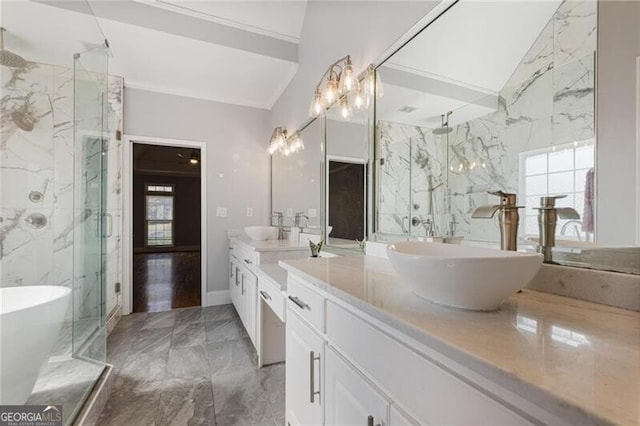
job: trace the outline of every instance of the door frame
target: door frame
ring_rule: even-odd
[[[363,158],[334,155],[326,154],[325,170],[326,182],[325,181],[326,195],[324,201],[324,208],[326,213],[324,218],[325,222],[324,227],[328,230],[329,222],[329,170],[330,162],[339,162],[360,165],[364,168],[364,185],[363,189],[364,199],[364,210],[363,214],[364,222],[364,237],[367,238],[367,181],[368,177],[367,172],[367,160]],[[329,242],[329,235],[327,234],[326,238]]]
[[[122,312],[124,316],[132,313],[133,293],[133,237],[132,232],[133,226],[133,144],[140,144],[155,145],[177,147],[195,148],[200,150],[200,163],[201,211],[201,244],[200,248],[201,266],[201,306],[208,306],[207,293],[207,221],[207,208],[206,143],[199,141],[162,138],[146,136],[123,135],[123,192],[124,196],[123,213],[123,241],[122,245],[123,261]]]

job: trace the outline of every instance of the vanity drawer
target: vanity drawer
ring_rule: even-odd
[[[335,303],[328,301],[326,309],[326,327],[329,344],[335,346],[382,389],[387,392],[390,398],[407,411],[421,424],[477,424],[480,418],[483,424],[506,425],[526,425],[530,423],[492,398],[456,377],[406,346]]]
[[[290,309],[296,312],[304,318],[321,333],[324,333],[325,307],[325,301],[324,297],[309,288],[305,284],[289,272],[287,282],[288,305]]]
[[[257,264],[257,253],[242,246],[238,245],[233,246],[232,254],[238,261],[240,263],[247,267],[251,268]]]
[[[272,283],[269,279],[261,275],[259,279],[258,287],[260,296],[273,311],[282,322],[286,322],[286,298],[276,285]]]

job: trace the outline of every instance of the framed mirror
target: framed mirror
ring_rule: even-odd
[[[419,238],[500,248],[497,218],[477,219],[472,216],[478,207],[499,204],[499,199],[487,192],[498,190],[516,194],[520,208],[519,249],[536,250],[539,242],[538,211],[542,197],[560,196],[555,205],[575,214],[560,215],[555,234],[554,261],[568,265],[640,273],[640,249],[634,235],[620,247],[608,218],[605,227],[600,210],[611,202],[598,187],[598,176],[617,172],[597,168],[596,158],[603,158],[616,146],[596,143],[596,49],[598,42],[598,1],[526,2],[457,2],[377,68],[384,87],[384,97],[376,99],[375,112],[376,191],[374,238],[385,241],[401,238]],[[639,218],[632,214],[616,226],[636,229]]]
[[[287,228],[296,227],[309,234],[321,235],[321,187],[323,154],[322,149],[322,120],[314,119],[298,131],[305,148],[288,155],[277,153],[271,156],[271,192],[272,212],[281,212],[283,216],[283,223]]]

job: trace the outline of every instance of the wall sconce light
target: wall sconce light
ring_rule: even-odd
[[[303,141],[298,132],[297,132],[288,137],[287,130],[277,126],[273,131],[271,137],[268,149],[269,154],[272,155],[279,153],[286,156],[304,149]]]
[[[346,119],[351,116],[353,109],[367,108],[370,104],[373,96],[377,93],[378,97],[382,96],[382,86],[379,75],[375,72],[375,68],[371,65],[360,75],[356,77],[350,56],[348,55],[330,65],[322,76],[315,89],[309,112],[310,116],[317,116],[324,110],[336,102],[339,102],[341,116]]]

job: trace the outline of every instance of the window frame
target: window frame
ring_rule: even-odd
[[[549,176],[558,173],[569,172],[573,172],[573,186],[572,191],[562,193],[573,197],[573,205],[576,210],[581,211],[581,221],[584,213],[583,207],[579,208],[575,207],[576,194],[584,194],[584,192],[576,191],[576,172],[591,168],[595,168],[596,161],[595,156],[595,138],[590,138],[559,145],[555,145],[521,152],[519,154],[519,191],[521,203],[527,207],[527,198],[533,196],[552,196],[561,194],[549,193]],[[549,154],[567,149],[572,150],[573,158],[573,167],[569,169],[559,171],[549,172]],[[526,184],[526,179],[533,176],[546,176],[547,182],[547,191],[546,195],[531,195],[527,193]],[[547,163],[545,173],[538,173],[527,175],[526,170],[526,162],[527,158],[536,156],[545,154]],[[576,168],[576,150],[589,145],[593,147],[593,163],[590,168]],[[533,215],[526,207],[523,219],[524,225],[520,227],[520,236],[525,237],[539,237],[537,231],[532,234],[527,232],[527,217],[537,217],[537,212]],[[588,241],[589,236],[580,230],[581,238]],[[561,226],[557,226],[556,237],[558,237]]]
[[[175,212],[175,184],[145,183],[144,185],[145,191],[144,199],[145,225],[144,234],[145,248],[160,248],[175,247],[175,220],[174,216]],[[152,220],[148,219],[148,196],[163,196],[172,198],[172,220]],[[171,240],[170,244],[157,244],[149,245],[149,224],[151,223],[157,224],[170,223],[171,225]],[[164,191],[150,190],[149,187],[155,187],[170,188],[170,191]]]

